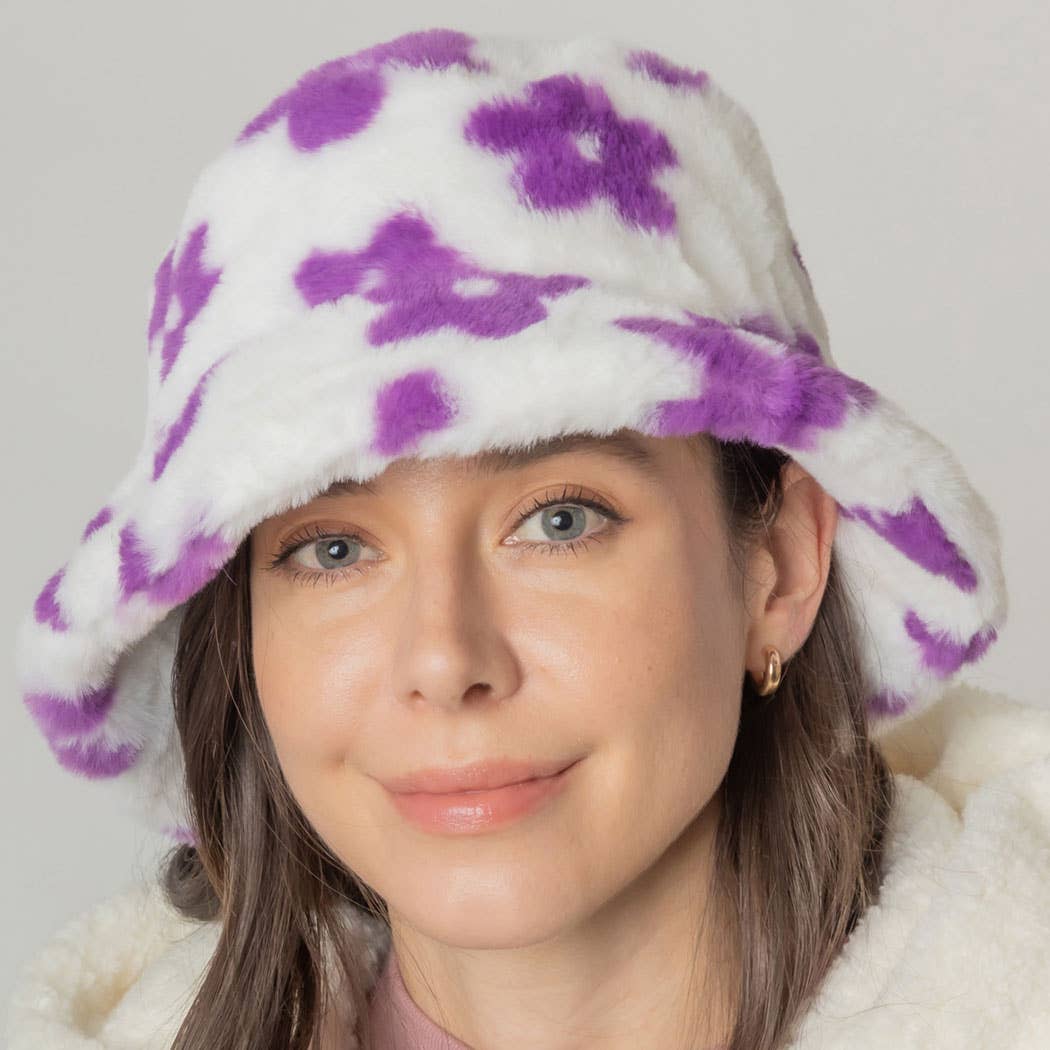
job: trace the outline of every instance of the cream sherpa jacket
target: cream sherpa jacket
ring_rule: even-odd
[[[882,745],[895,773],[899,796],[891,821],[882,898],[861,919],[824,982],[790,1050],[1044,1050],[1050,1049],[1050,711],[963,684],[954,686],[928,712],[893,730]],[[167,1050],[216,942],[217,927],[183,920],[165,903],[156,884],[120,892],[68,924],[23,966],[7,1012],[8,1050]],[[359,929],[371,949],[366,966],[372,981],[390,941],[375,921],[365,919]],[[354,1039],[347,1037],[340,1046],[354,1050]]]

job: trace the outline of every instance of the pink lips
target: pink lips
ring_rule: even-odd
[[[402,815],[423,830],[464,834],[496,828],[521,817],[534,810],[560,792],[578,759],[558,771],[548,770],[546,775],[533,775],[528,779],[514,779],[522,775],[522,767],[509,764],[478,765],[457,771],[429,771],[412,779],[410,787],[422,782],[432,786],[431,790],[397,790],[391,786],[405,783],[405,777],[400,781],[389,781],[384,784],[394,805]],[[464,782],[475,784],[474,789],[438,791],[432,785],[443,786],[451,782],[460,787]],[[538,768],[532,764],[524,775]]]
[[[455,768],[432,768],[397,777],[385,779],[381,782],[392,792],[405,793],[413,792],[445,793],[497,788],[518,782],[550,776],[559,772],[576,760],[527,761],[503,759],[481,761]]]

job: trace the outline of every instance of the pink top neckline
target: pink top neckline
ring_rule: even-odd
[[[458,1040],[429,1017],[413,1000],[404,984],[394,949],[391,945],[369,1002],[369,1025],[375,1050],[472,1050],[468,1045]]]
[[[413,1000],[404,983],[392,943],[369,1001],[369,1024],[374,1050],[473,1050],[468,1045],[458,1040],[429,1017]],[[722,1045],[709,1050],[725,1050]]]

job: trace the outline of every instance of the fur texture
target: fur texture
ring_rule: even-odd
[[[580,430],[604,434],[625,426],[656,437],[704,432],[782,448],[816,478],[842,508],[835,546],[861,624],[865,694],[878,734],[930,705],[960,669],[983,656],[1006,617],[997,521],[950,452],[871,387],[839,370],[763,144],[750,117],[705,70],[684,68],[651,51],[599,37],[539,41],[431,28],[411,33],[311,69],[248,122],[234,143],[204,169],[194,187],[179,230],[156,271],[147,309],[147,426],[136,459],[27,612],[18,636],[17,665],[23,700],[63,766],[84,777],[118,779],[130,804],[175,838],[186,836],[182,765],[173,726],[169,673],[182,603],[212,578],[258,521],[308,500],[340,476],[366,481],[401,456],[468,455]]]
[[[899,795],[891,820],[881,900],[861,917],[788,1050],[1043,1050],[1050,1039],[1050,712],[959,683],[921,714],[894,727],[880,743],[893,767]],[[165,902],[157,885],[137,886],[96,906],[61,930],[23,967],[7,1016],[8,1050],[167,1050],[217,941],[218,924],[199,925],[180,919]],[[376,920],[355,911],[366,952],[364,964],[371,985],[389,948],[389,934]],[[334,1045],[355,1050],[344,1037]]]

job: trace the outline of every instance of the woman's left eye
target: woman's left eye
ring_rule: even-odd
[[[541,548],[548,553],[573,553],[592,542],[599,542],[627,519],[601,500],[563,490],[560,495],[549,494],[537,501],[517,519],[514,534],[504,543],[526,550]],[[362,563],[382,561],[382,557],[363,557],[362,551],[377,551],[355,534],[333,533],[319,526],[309,526],[285,541],[276,557],[269,562],[272,569],[284,569],[295,579],[315,583],[332,583],[350,574],[370,571]],[[604,528],[587,531],[588,512],[609,522]],[[532,538],[519,538],[519,531],[534,521],[538,530]],[[319,568],[302,564],[301,556],[308,556]]]

